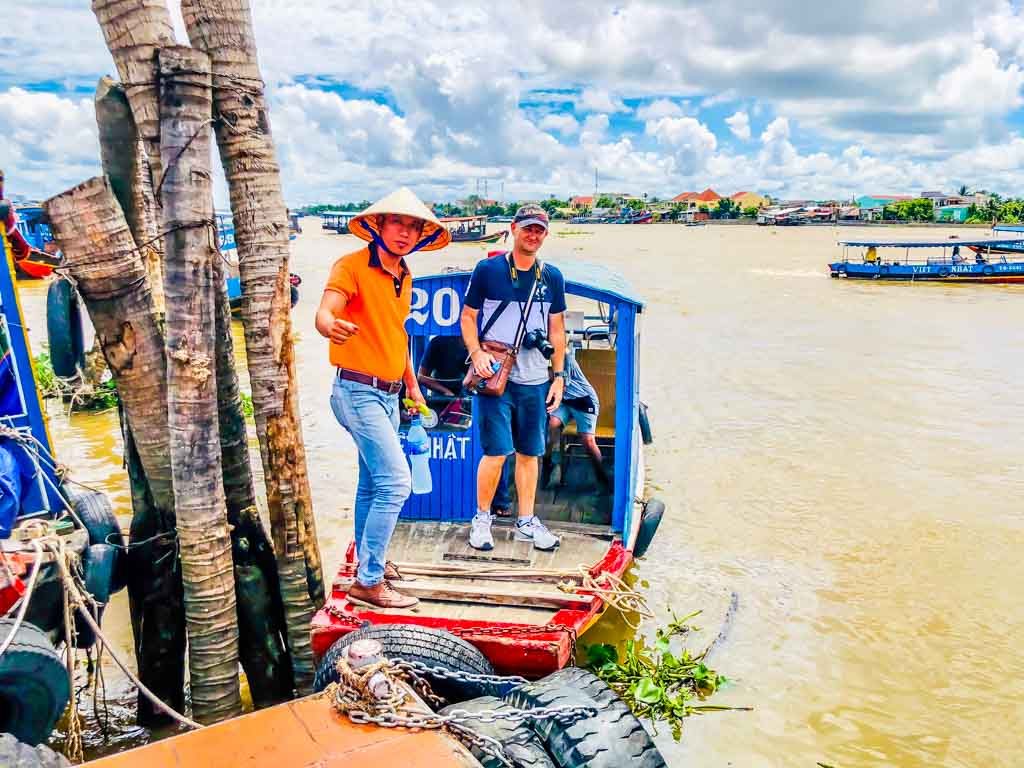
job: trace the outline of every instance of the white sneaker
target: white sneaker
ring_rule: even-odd
[[[479,550],[488,551],[493,549],[493,539],[491,529],[492,515],[485,513],[477,512],[472,519],[469,540],[470,545],[474,548]]]
[[[515,540],[522,541],[532,541],[535,549],[549,551],[559,546],[561,540],[549,531],[537,516],[533,516],[528,523],[522,524],[517,523],[515,527]]]

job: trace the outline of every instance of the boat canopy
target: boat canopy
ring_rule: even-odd
[[[481,220],[486,222],[487,216],[485,215],[479,215],[475,216],[468,216],[446,217],[439,218],[442,223],[456,222],[480,221]]]
[[[1010,238],[969,240],[956,239],[936,241],[839,241],[838,245],[845,247],[876,248],[942,248],[958,246],[985,248],[1024,246],[1024,237]],[[1019,229],[1024,234],[1024,227]]]

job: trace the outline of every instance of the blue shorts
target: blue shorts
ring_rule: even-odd
[[[575,420],[578,434],[595,434],[598,416],[598,413],[592,413],[568,406],[562,403],[551,415],[559,421],[563,427],[568,425],[570,421]]]
[[[500,397],[481,395],[476,396],[482,446],[485,456],[506,456],[514,452],[526,456],[543,456],[546,448],[547,418],[546,399],[550,384],[545,382],[531,385],[508,381],[504,394]]]

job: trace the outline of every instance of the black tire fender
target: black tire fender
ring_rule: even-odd
[[[643,557],[653,540],[663,517],[666,507],[664,503],[658,499],[652,497],[644,505],[641,515],[641,521],[633,550],[633,554],[635,558]]]
[[[299,289],[294,285],[289,286],[290,290],[290,306],[292,307],[296,306],[299,300]]]
[[[988,265],[987,264],[983,269],[982,271],[985,276],[990,276],[992,275],[994,271],[992,266]]]
[[[576,682],[565,684],[566,680],[556,673],[541,680],[521,686],[505,696],[505,700],[515,706],[525,709],[537,707],[591,706],[597,709],[596,715],[569,723],[554,719],[536,720],[533,727],[544,740],[546,748],[560,768],[661,768],[667,765],[645,728],[625,705],[611,707],[601,703],[608,698],[600,689],[606,686],[600,681],[589,681],[585,687],[599,696],[588,695]]]
[[[70,768],[70,762],[62,755],[43,745],[33,747],[19,741],[12,735],[4,732],[0,737],[0,766],[15,768]]]
[[[48,738],[69,700],[69,686],[67,670],[47,636],[33,624],[23,623],[13,641],[0,659],[0,732],[12,734],[18,741],[34,746]],[[15,625],[13,619],[0,619],[0,640],[6,639]]]
[[[642,439],[644,445],[649,445],[653,443],[653,439],[648,412],[648,407],[646,403],[641,402],[639,406],[639,426]]]
[[[59,377],[68,378],[77,375],[78,369],[84,365],[84,341],[80,302],[75,288],[67,278],[62,276],[50,282],[47,290],[46,309],[47,335],[50,358],[54,373]]]
[[[947,277],[951,274],[951,270],[947,267],[943,267],[938,271],[938,275],[943,278]]]
[[[124,548],[124,537],[107,495],[102,492],[78,487],[66,482],[62,487],[66,498],[73,511],[82,522],[89,535],[89,545],[102,544],[112,546],[117,552],[114,564],[114,572],[111,593],[119,592],[126,584]]]
[[[105,604],[109,602],[115,579],[115,572],[120,554],[114,546],[107,544],[93,544],[86,548],[82,558],[83,580],[87,591],[99,605],[98,607],[88,606],[97,624],[101,623]],[[91,648],[97,639],[92,629],[76,610],[74,619],[77,636],[77,647],[84,649]]]
[[[508,720],[498,720],[491,722],[470,719],[466,721],[460,720],[460,724],[474,732],[487,736],[499,742],[507,755],[518,768],[557,768],[556,764],[547,753],[539,736],[526,722],[514,723]],[[491,711],[498,712],[514,712],[516,708],[499,698],[492,696],[484,696],[448,706],[440,710],[438,714],[445,715],[454,710],[463,710],[471,712]],[[504,764],[481,750],[473,748],[471,751],[484,768],[501,768]]]
[[[380,640],[385,658],[413,661],[454,671],[493,675],[494,671],[489,661],[475,646],[443,630],[404,624],[382,624],[365,627],[343,636],[332,645],[318,665],[314,681],[314,692],[323,691],[330,683],[339,681],[336,664],[350,643],[363,639]],[[475,683],[438,679],[427,676],[435,693],[450,701],[461,701],[490,693],[486,686]]]

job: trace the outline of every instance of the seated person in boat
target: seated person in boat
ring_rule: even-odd
[[[565,369],[567,373],[564,396],[560,405],[549,417],[549,453],[545,458],[546,486],[558,485],[562,479],[562,457],[560,449],[560,439],[563,428],[571,421],[575,421],[579,438],[591,460],[598,481],[603,492],[608,492],[611,485],[595,435],[600,405],[596,391],[586,378],[571,351],[567,351],[565,359]]]
[[[420,385],[436,393],[450,398],[459,396],[462,388],[462,383],[469,366],[467,357],[468,351],[461,336],[435,336],[428,343],[420,363],[417,377]]]
[[[485,379],[493,375],[494,356],[480,346],[482,341],[496,341],[512,346],[524,334],[536,343],[522,343],[502,396],[479,395],[477,412],[484,455],[477,468],[477,510],[471,524],[470,545],[478,550],[493,550],[491,506],[507,456],[516,453],[515,483],[519,505],[514,538],[532,542],[537,549],[552,550],[560,543],[534,514],[539,459],[545,452],[547,418],[560,406],[565,384],[565,280],[555,266],[541,264],[537,257],[548,231],[548,216],[540,206],[530,204],[518,209],[511,228],[514,244],[512,252],[501,258],[485,259],[476,265],[467,292],[461,319],[462,333],[476,373]],[[555,375],[553,381],[549,378],[549,358]],[[547,336],[543,344],[537,344],[538,336]]]
[[[351,220],[350,231],[369,245],[340,259],[333,264],[316,317],[316,328],[329,342],[330,362],[336,369],[330,403],[337,420],[351,434],[359,454],[359,474],[354,508],[356,549],[359,561],[356,579],[347,594],[355,602],[386,608],[405,608],[416,604],[418,600],[394,590],[388,580],[398,578],[397,570],[385,558],[401,509],[411,491],[410,471],[399,438],[399,391],[404,382],[407,397],[418,403],[425,403],[410,357],[405,322],[411,306],[412,278],[404,257],[417,250],[434,250],[447,244],[451,237],[430,212],[409,190],[402,188],[373,205]]]

